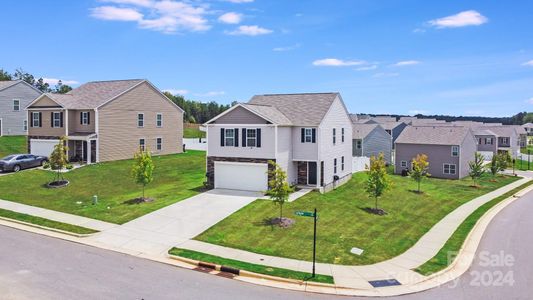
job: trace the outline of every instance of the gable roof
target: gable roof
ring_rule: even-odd
[[[461,145],[465,139],[471,132],[469,128],[460,126],[407,126],[402,132],[395,142],[398,144],[418,144],[441,145]]]
[[[485,126],[482,128],[487,129],[493,132],[498,136],[503,137],[511,137],[512,135],[519,134],[514,126],[507,125],[504,125],[500,126]]]
[[[369,135],[372,131],[379,127],[382,128],[379,124],[353,124],[352,127],[352,138],[355,139],[363,139]]]
[[[248,104],[268,106],[274,107],[290,121],[292,125],[303,126],[301,125],[312,126],[319,126],[325,116],[336,98],[340,97],[339,93],[302,93],[300,94],[274,94],[256,95],[252,97]]]
[[[32,85],[20,79],[18,80],[0,81],[0,91],[4,90],[17,84],[21,83],[31,88],[37,92],[42,94],[42,91],[41,91]]]
[[[499,136],[496,134],[492,131],[488,129],[480,128],[478,128],[473,130],[473,134],[477,136]]]
[[[397,127],[406,123],[402,122],[396,121],[398,122],[389,122],[381,123],[380,125],[386,130],[392,130]]]
[[[248,104],[245,103],[240,105],[245,108],[270,122],[274,124],[283,125],[292,125],[292,122],[283,114],[276,108],[271,106],[260,105]]]

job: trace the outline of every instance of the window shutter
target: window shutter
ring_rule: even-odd
[[[243,128],[242,131],[242,147],[246,147],[247,146],[247,142],[246,138],[247,140],[246,128]]]
[[[83,125],[83,112],[80,112],[80,124]]]
[[[31,120],[29,126],[29,127],[33,127],[33,114],[35,113],[32,112],[30,113],[29,114],[31,118],[29,119]]]
[[[312,128],[312,143],[316,143],[316,129],[314,128]]]
[[[51,123],[51,127],[54,127],[54,123],[53,125],[54,121],[54,114],[55,113],[51,112],[51,118],[50,119]]]
[[[221,147],[224,147],[225,143],[225,130],[226,129],[222,128],[219,130],[221,131],[220,136],[221,137],[220,144]]]
[[[91,116],[90,112],[87,112],[87,118],[88,124],[92,123],[90,121],[90,114]]]
[[[304,143],[305,141],[305,128],[301,128],[301,143]]]
[[[42,112],[39,112],[38,125],[40,127],[42,127]]]
[[[235,147],[238,147],[239,145],[239,132],[238,128],[235,128],[234,131],[234,143]]]
[[[261,147],[261,128],[257,128],[256,133],[256,145],[258,148]]]
[[[64,126],[63,119],[63,112],[60,112],[60,127],[62,128]]]

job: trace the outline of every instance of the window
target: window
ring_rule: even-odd
[[[16,111],[20,111],[20,100],[16,99],[14,99],[13,102],[13,110]]]
[[[256,144],[257,138],[257,133],[256,129],[247,129],[246,132],[246,146],[251,147],[256,147],[257,143]]]
[[[455,157],[459,156],[459,146],[452,146],[451,150],[451,154],[454,158]]]
[[[145,140],[146,139],[142,138],[140,139],[139,140],[139,148],[141,151],[145,151]]]
[[[52,127],[57,128],[61,127],[61,113],[59,112],[53,112],[53,118]]]
[[[156,138],[156,150],[161,151],[162,149],[162,138]]]
[[[35,127],[40,127],[41,125],[41,121],[40,123],[41,117],[39,116],[41,116],[39,112],[32,112],[32,126]]]
[[[444,174],[453,175],[457,174],[456,173],[456,165],[454,164],[444,164],[443,171]]]
[[[88,125],[89,123],[89,113],[87,112],[82,112],[81,115],[81,124],[84,125]]]
[[[401,166],[402,168],[406,168],[407,166],[407,161],[401,161]]]
[[[138,127],[144,127],[144,114],[142,113],[138,113]]]
[[[305,128],[304,131],[304,142],[307,143],[312,143],[312,129],[310,128]]]
[[[390,136],[391,134],[391,130],[386,130],[386,131]]]
[[[163,126],[163,117],[161,113],[158,113],[156,116],[156,125],[159,129],[160,128]]]
[[[493,141],[492,142],[492,138],[485,138],[485,144],[490,145],[492,145]]]
[[[344,171],[344,167],[345,165],[344,162],[345,164],[344,156],[342,156],[341,159],[341,171]]]
[[[504,144],[508,144],[509,142],[507,137],[503,137],[502,139],[501,137],[501,143]]]
[[[337,172],[337,160],[335,157],[334,162],[334,174],[338,173]]]
[[[235,146],[235,134],[234,129],[225,129],[225,146]]]
[[[27,131],[28,129],[28,122],[27,120],[23,120],[23,131]]]
[[[356,149],[362,149],[362,140],[356,140]]]
[[[345,129],[343,128],[341,128],[341,142],[344,143],[345,139]]]
[[[481,146],[482,142],[482,138],[479,138],[479,142],[478,142]]]
[[[333,143],[335,146],[336,142],[336,130],[337,129],[333,128]]]

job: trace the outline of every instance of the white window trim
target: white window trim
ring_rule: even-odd
[[[27,132],[28,130],[28,120],[23,120],[23,131]]]
[[[140,128],[144,128],[145,122],[144,113],[137,113],[137,127]],[[140,121],[141,121],[139,117],[142,116],[142,125],[139,125]]]
[[[139,148],[139,150],[145,151],[146,149],[146,139],[144,138],[139,138],[139,144],[138,142]],[[141,139],[143,142],[142,146],[141,144]]]
[[[61,126],[61,112],[53,112],[52,115],[53,113],[52,127],[55,128],[60,128]],[[56,126],[56,121],[58,121],[58,123]],[[58,116],[56,119],[56,115]]]
[[[407,166],[407,161],[402,161],[401,160],[400,165],[402,168],[406,168]]]
[[[485,138],[485,144],[488,145],[492,145],[493,143],[493,139],[491,138]]]
[[[38,112],[32,112],[32,127],[39,127],[40,119],[40,113]]]
[[[304,143],[312,143],[312,128],[304,128]],[[306,139],[309,138],[309,141]]]
[[[82,125],[88,125],[89,123],[89,116],[88,112],[82,112]]]
[[[460,147],[458,146],[452,146],[451,149],[451,156],[454,157],[458,157],[460,152]],[[456,153],[457,153],[455,156],[454,151],[455,153],[454,149],[457,149]]]
[[[224,131],[224,146],[233,147],[235,146],[235,129],[231,128],[226,128]],[[229,138],[230,139],[234,142],[233,143],[232,145],[229,145],[227,142]],[[233,134],[233,136],[229,137],[228,138],[228,133],[230,130]]]
[[[345,158],[343,155],[341,158],[341,171],[344,171],[345,167]]]
[[[157,113],[156,116],[156,127],[158,128],[162,128],[163,126],[163,114],[161,113]],[[159,115],[161,117],[160,122],[162,124],[158,125],[159,120],[158,119]]]
[[[13,99],[13,111],[19,112],[20,111],[21,111],[20,107],[21,103],[20,99]],[[17,107],[19,108],[17,109],[15,109],[15,101],[19,102],[18,103]]]
[[[257,133],[257,129],[246,129],[246,146],[249,147],[257,147],[257,137],[258,139]],[[252,132],[253,130],[254,134],[254,137],[250,137],[248,136],[248,132]],[[252,146],[250,146],[250,141],[251,141],[253,140],[254,145]]]
[[[163,138],[161,137],[156,137],[156,150],[158,151],[162,151],[163,143]],[[158,148],[158,139],[162,140],[161,141],[159,144],[160,146],[159,150]]]
[[[448,175],[456,175],[457,173],[457,168],[456,164],[446,163],[444,163],[443,166],[443,174]],[[448,172],[446,172],[446,166],[448,166]],[[451,172],[452,170],[451,166],[453,166],[453,173]]]

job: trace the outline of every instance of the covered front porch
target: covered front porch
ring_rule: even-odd
[[[73,162],[77,162],[83,164],[87,164],[96,163],[98,160],[97,137],[96,133],[74,133],[67,136],[68,140],[68,155],[69,161]]]
[[[296,164],[297,178],[297,185],[303,187],[315,187],[317,188],[323,185],[323,165],[321,165],[316,161],[295,161],[292,163]]]

